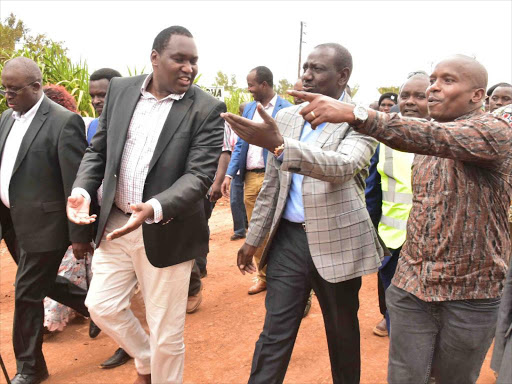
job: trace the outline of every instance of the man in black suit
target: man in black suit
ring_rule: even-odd
[[[75,257],[83,258],[87,252],[92,252],[91,244],[92,230],[90,226],[84,227],[69,223],[66,217],[66,198],[69,194],[87,144],[85,137],[84,123],[81,117],[56,104],[42,94],[42,76],[37,64],[28,58],[18,57],[7,62],[2,72],[2,84],[9,109],[0,117],[0,198],[0,232],[18,266],[15,284],[15,308],[13,330],[13,342],[17,365],[17,375],[12,379],[12,384],[30,384],[39,383],[47,377],[48,373],[42,350],[44,309],[43,300],[46,295],[88,317],[88,311],[84,304],[86,292],[57,274],[60,263],[71,240]]]
[[[129,78],[113,78],[111,82],[97,131],[82,161],[68,205],[68,216],[74,223],[89,224],[97,218],[89,213],[90,196],[103,184],[103,193],[98,224],[97,247],[93,261],[93,277],[86,302],[94,321],[133,357],[138,375],[135,383],[181,383],[184,363],[183,336],[188,287],[194,258],[206,252],[208,245],[207,223],[204,216],[203,199],[212,183],[221,151],[224,124],[219,114],[226,109],[225,105],[192,84],[197,72],[197,50],[191,33],[183,27],[175,26],[161,31],[155,39],[151,55],[153,74]],[[143,295],[150,334],[149,338],[129,308],[131,292],[138,280]]]

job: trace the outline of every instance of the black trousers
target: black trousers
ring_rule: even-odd
[[[65,278],[57,275],[60,264],[67,248],[59,249],[47,252],[28,253],[19,246],[12,226],[2,233],[12,257],[18,266],[15,282],[15,306],[13,328],[13,344],[17,365],[17,372],[25,374],[36,374],[46,370],[46,363],[42,351],[44,312],[43,299],[47,296],[58,302],[70,307],[88,318],[89,313],[84,303],[87,291],[75,285]]]
[[[306,234],[301,224],[292,223],[282,219],[269,251],[267,269],[266,315],[263,330],[256,344],[249,383],[256,384],[282,383],[284,379],[309,294],[311,289],[315,291],[321,307],[326,331],[333,380],[334,384],[343,383],[360,383],[360,334],[357,314],[359,307],[358,293],[361,286],[361,277],[338,283],[329,283],[319,275],[310,255]]]
[[[195,262],[191,272],[190,282],[188,296],[193,296],[199,293],[202,284],[201,282],[200,273],[206,271],[207,259],[207,253],[199,256],[195,259]],[[210,202],[208,197],[203,199],[205,217],[207,221],[210,219],[215,203]]]

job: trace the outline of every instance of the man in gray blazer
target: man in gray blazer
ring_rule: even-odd
[[[12,384],[37,384],[49,376],[42,350],[44,310],[43,300],[46,295],[88,317],[88,311],[84,304],[86,292],[61,276],[57,276],[59,265],[71,241],[75,257],[83,258],[87,252],[91,252],[92,228],[78,226],[68,222],[65,211],[66,198],[69,194],[81,160],[87,145],[83,120],[79,115],[71,112],[48,99],[42,92],[42,74],[36,63],[24,56],[7,61],[2,72],[2,84],[9,109],[2,114],[0,121],[0,238],[5,239],[8,248],[18,266],[15,284],[15,308],[13,328],[13,342],[18,374],[12,380]]]
[[[252,256],[269,231],[271,233],[260,264],[267,265],[267,278],[266,315],[264,328],[256,345],[249,383],[279,383],[283,382],[310,290],[314,290],[320,303],[326,329],[332,373],[334,383],[358,383],[360,376],[360,339],[357,313],[359,306],[358,294],[361,284],[361,275],[377,272],[383,253],[365,206],[364,191],[367,167],[378,142],[355,132],[348,124],[325,124],[312,130],[299,113],[305,104],[284,109],[277,114],[275,121],[257,107],[265,122],[259,124],[228,113],[222,115],[242,139],[252,144],[264,147],[275,154],[269,154],[264,183],[256,204],[246,241],[238,253],[238,265],[242,273],[255,271]],[[317,45],[304,64],[303,89],[349,102],[351,97],[344,91],[352,70],[352,58],[348,50],[336,43]]]
[[[203,205],[203,199],[212,183],[222,146],[224,125],[219,113],[226,111],[225,105],[192,84],[198,70],[198,56],[193,37],[186,28],[174,26],[161,31],[155,39],[150,57],[153,69],[152,74],[128,78],[112,78],[97,131],[82,161],[68,205],[68,216],[72,222],[84,224],[94,221],[95,215],[89,216],[89,198],[103,184],[103,190],[96,242],[97,246],[92,266],[93,276],[86,302],[95,323],[133,357],[138,375],[136,383],[181,383],[184,361],[183,335],[190,274],[195,258],[207,252],[209,236]],[[138,281],[143,295],[150,334],[149,338],[130,309],[130,295]]]

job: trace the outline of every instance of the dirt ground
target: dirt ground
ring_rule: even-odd
[[[264,317],[264,293],[253,296],[247,295],[247,289],[252,283],[252,276],[242,276],[236,267],[236,253],[243,241],[230,241],[232,223],[228,201],[223,199],[217,205],[210,220],[211,236],[208,260],[208,276],[204,279],[203,302],[197,313],[187,315],[185,334],[186,353],[184,383],[208,384],[247,383],[254,346],[262,328]],[[88,320],[75,318],[64,331],[45,340],[43,347],[50,374],[47,384],[118,384],[132,383],[136,379],[133,360],[121,367],[110,370],[98,369],[99,364],[111,355],[118,346],[103,332],[94,341],[88,337]],[[332,383],[328,353],[321,311],[315,297],[309,316],[303,320],[286,377],[285,384]],[[361,382],[368,384],[386,383],[388,339],[372,335],[372,328],[380,319],[376,286],[376,274],[364,277],[361,291],[359,316],[361,332],[362,372]],[[0,352],[11,378],[15,373],[15,363],[11,339],[14,289],[13,284],[16,267],[3,243],[0,249]],[[484,362],[478,384],[489,384],[495,382],[493,374],[489,367],[491,352]],[[0,383],[5,381],[0,372]]]

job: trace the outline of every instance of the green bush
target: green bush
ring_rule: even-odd
[[[27,57],[35,61],[40,67],[43,77],[43,85],[52,84],[56,84],[64,86],[67,90],[76,100],[78,111],[82,116],[91,117],[96,117],[89,93],[89,73],[87,64],[84,60],[74,65],[59,45],[54,44],[44,48],[39,52],[35,52],[27,48],[22,49],[12,52],[1,51],[0,55],[10,58],[21,56]],[[1,96],[0,113],[7,109],[4,97]],[[3,70],[4,62],[0,62],[0,71]]]

